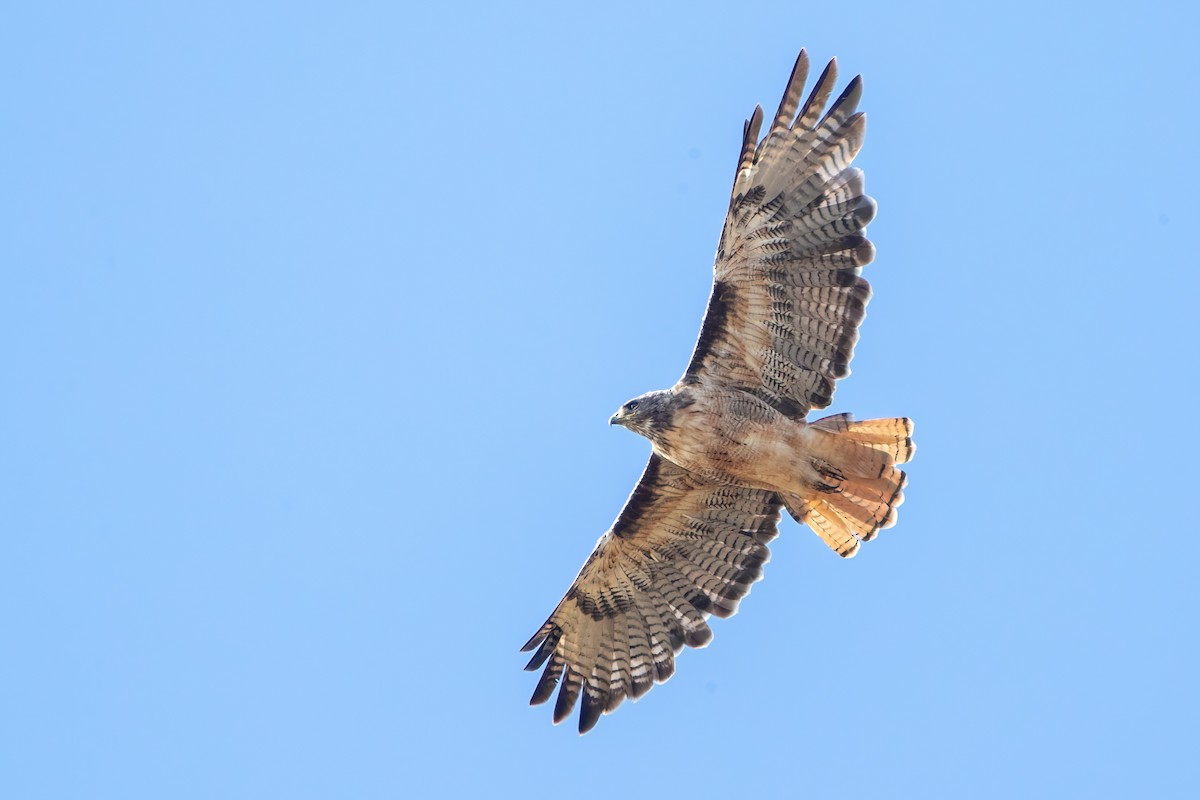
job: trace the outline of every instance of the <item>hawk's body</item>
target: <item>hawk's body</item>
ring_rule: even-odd
[[[801,471],[801,442],[806,423],[791,420],[760,398],[742,391],[718,386],[700,387],[682,386],[672,391],[674,405],[682,406],[672,414],[671,423],[661,433],[652,430],[645,434],[651,441],[656,454],[710,481],[737,486],[770,489],[774,491],[793,490]]]
[[[768,134],[760,144],[761,108],[747,121],[732,198],[716,260],[712,295],[696,348],[684,376],[669,390],[650,392],[625,404],[611,420],[647,437],[654,448],[649,464],[613,527],[602,538],[559,606],[524,649],[537,649],[527,668],[546,666],[531,702],[544,702],[562,681],[554,716],[560,722],[582,696],[581,733],[628,696],[637,697],[674,672],[674,655],[683,645],[702,646],[712,637],[705,619],[710,613],[728,617],[762,572],[781,507],[809,525],[833,550],[846,557],[894,520],[906,479],[897,465],[912,457],[911,421],[901,418],[855,422],[846,414],[807,422],[808,410],[829,405],[836,380],[845,377],[871,290],[859,273],[875,252],[863,233],[876,208],[864,191],[862,172],[849,166],[861,146],[866,118],[855,112],[862,85],[857,77],[825,112],[837,70],[831,61],[802,108],[799,101],[809,66],[803,50]]]

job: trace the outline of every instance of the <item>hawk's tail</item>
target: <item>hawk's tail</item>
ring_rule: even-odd
[[[809,446],[806,453],[812,468],[803,493],[783,496],[786,505],[793,518],[809,525],[835,552],[844,557],[854,556],[862,542],[871,540],[881,528],[891,527],[896,520],[898,506],[902,505],[906,474],[895,466],[909,461],[915,450],[911,437],[914,425],[908,418],[898,418],[855,421],[846,413],[821,419],[809,424],[806,431]]]

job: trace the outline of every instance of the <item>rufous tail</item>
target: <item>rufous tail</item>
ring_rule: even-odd
[[[805,433],[810,470],[806,470],[803,492],[783,495],[784,502],[793,518],[808,525],[836,552],[843,557],[853,557],[862,543],[876,537],[878,530],[895,525],[898,507],[903,503],[906,474],[895,465],[909,461],[916,449],[912,441],[913,422],[906,418],[854,421],[849,414],[838,414],[809,423]]]

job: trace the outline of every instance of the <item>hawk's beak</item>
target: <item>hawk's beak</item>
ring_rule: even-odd
[[[619,423],[620,411],[611,417],[609,421],[609,426]]]

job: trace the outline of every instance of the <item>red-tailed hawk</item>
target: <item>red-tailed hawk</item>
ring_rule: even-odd
[[[675,655],[683,646],[702,647],[712,638],[707,616],[729,617],[762,573],[782,507],[817,533],[837,554],[847,557],[895,520],[907,477],[897,466],[913,456],[912,421],[902,418],[857,422],[845,414],[806,422],[808,411],[829,405],[838,379],[846,376],[871,288],[859,274],[875,253],[864,232],[877,206],[864,192],[863,173],[849,165],[864,141],[865,116],[856,111],[862,88],[857,76],[825,111],[836,77],[836,60],[831,60],[805,102],[800,103],[810,61],[802,49],[766,137],[760,143],[761,106],[747,119],[730,205],[716,257],[713,289],[697,344],[684,376],[670,389],[651,392],[625,403],[609,421],[648,437],[654,447],[648,465],[611,529],[603,535],[557,608],[522,650],[536,650],[526,669],[544,668],[530,704],[546,702],[560,684],[553,721],[563,721],[581,697],[579,732],[586,732],[626,697],[637,698],[673,673]]]

